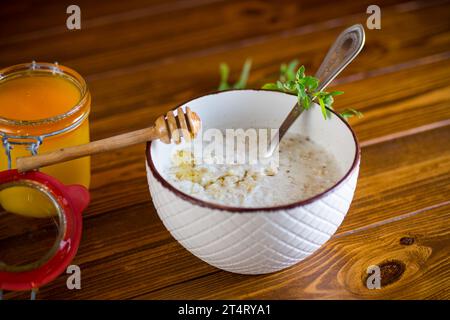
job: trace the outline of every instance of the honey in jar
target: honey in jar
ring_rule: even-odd
[[[3,152],[0,153],[0,170],[15,168],[16,158],[39,153],[43,153],[70,146],[89,143],[89,126],[88,117],[90,109],[90,94],[83,78],[72,69],[56,64],[34,63],[17,65],[0,70],[0,133],[2,140]],[[32,217],[45,217],[53,214],[40,194],[29,189],[16,188],[8,188],[0,193],[0,203],[5,211]],[[56,178],[64,184],[79,184],[89,188],[90,178],[90,157],[77,159],[42,168],[39,170]]]

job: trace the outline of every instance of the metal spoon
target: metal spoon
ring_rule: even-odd
[[[329,50],[317,72],[316,73],[315,77],[319,79],[319,84],[317,91],[325,89],[348,64],[357,56],[364,46],[365,38],[364,28],[361,24],[357,24],[348,28],[341,33]],[[279,129],[279,134],[271,141],[269,150],[265,155],[265,159],[271,156],[285,134],[295,121],[302,113],[305,110],[297,103],[290,112],[281,125]]]

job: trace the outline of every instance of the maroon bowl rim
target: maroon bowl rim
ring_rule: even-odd
[[[211,209],[238,213],[255,212],[269,212],[292,209],[306,205],[316,201],[324,197],[344,182],[353,172],[357,168],[360,158],[361,149],[355,133],[351,127],[345,119],[333,110],[328,108],[328,110],[339,118],[347,127],[351,133],[355,144],[355,156],[352,164],[350,168],[343,177],[332,186],[321,192],[309,198],[291,203],[276,206],[254,207],[250,207],[228,206],[205,201],[194,197],[177,189],[168,182],[165,178],[160,175],[155,166],[151,154],[151,147],[152,141],[147,142],[146,149],[146,158],[148,166],[154,178],[165,188],[184,200],[189,202],[194,205]],[[282,94],[292,95],[292,94],[274,90],[258,89],[231,89],[229,90],[217,91],[195,97],[176,106],[173,110],[185,105],[194,100],[204,97],[218,94],[226,92],[241,91],[270,91]]]

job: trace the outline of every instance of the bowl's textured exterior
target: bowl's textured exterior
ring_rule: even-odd
[[[166,227],[172,235],[176,239],[188,250],[199,258],[216,267],[227,271],[244,274],[261,274],[273,272],[286,268],[304,259],[313,253],[333,235],[343,220],[350,206],[356,186],[359,169],[359,161],[347,178],[334,188],[317,199],[307,204],[283,210],[247,212],[233,212],[205,207],[184,199],[162,185],[155,177],[147,164],[147,174],[151,196],[159,216]]]

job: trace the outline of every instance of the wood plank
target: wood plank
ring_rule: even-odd
[[[279,64],[297,58],[307,66],[307,70],[316,70],[328,49],[339,33],[352,24],[359,23],[365,25],[366,20],[365,7],[361,7],[359,13],[338,17],[332,16],[328,19],[319,18],[308,24],[300,24],[291,28],[277,32],[265,30],[255,35],[241,38],[244,30],[232,32],[228,30],[222,33],[236,35],[235,39],[223,39],[223,35],[219,34],[211,40],[211,36],[203,38],[193,35],[186,47],[179,47],[184,41],[175,42],[171,39],[161,44],[143,43],[142,46],[122,48],[118,51],[110,53],[106,52],[86,58],[67,60],[69,64],[83,68],[89,62],[89,67],[84,74],[90,79],[108,78],[115,75],[120,76],[169,68],[179,69],[183,64],[183,76],[190,70],[192,59],[199,61],[209,60],[214,61],[213,70],[216,74],[217,65],[224,60],[236,68],[240,67],[246,57],[252,57],[256,66],[261,65],[271,67],[268,72],[270,79],[277,75]],[[359,63],[352,63],[343,75],[366,70],[368,65],[376,68],[448,50],[449,28],[447,22],[450,3],[438,1],[420,1],[406,10],[407,3],[383,7],[383,31],[375,30],[366,30],[366,44],[362,55],[358,57]],[[102,64],[108,63],[120,60],[122,66],[118,68],[109,65],[104,72],[100,71]],[[165,73],[169,76],[177,76],[177,71]],[[131,59],[132,63],[128,66],[125,58]],[[193,67],[199,70],[199,64],[193,63]],[[302,16],[310,13],[303,9]],[[228,28],[234,28],[234,22]],[[437,12],[436,7],[443,10]],[[298,16],[293,20],[298,22]],[[283,14],[282,19],[287,19]],[[427,41],[427,46],[422,45]]]
[[[339,237],[335,237],[316,253],[300,263],[286,270],[269,275],[253,276],[236,275],[222,271],[203,277],[136,297],[138,299],[356,299],[450,299],[450,285],[448,281],[450,274],[450,226],[450,204],[435,209],[419,213],[398,221],[390,222],[371,229]],[[379,266],[381,270],[381,289],[368,289],[366,285],[367,268],[373,265]]]
[[[137,70],[129,68],[138,64],[140,69],[146,69],[149,64],[154,66],[169,61],[183,63],[187,55],[205,56],[211,53],[223,53],[238,50],[255,57],[255,62],[262,55],[269,57],[277,64],[271,63],[274,71],[279,61],[300,57],[307,64],[312,63],[315,70],[322,56],[316,54],[326,51],[336,35],[345,27],[353,23],[365,23],[366,18],[365,9],[369,3],[361,3],[352,1],[328,10],[319,10],[323,6],[329,8],[329,4],[314,3],[314,6],[307,6],[293,9],[289,6],[268,7],[270,3],[248,2],[217,3],[187,12],[180,12],[184,19],[179,19],[177,15],[166,14],[157,19],[141,19],[146,25],[132,25],[127,21],[122,25],[102,26],[100,30],[90,29],[61,34],[60,38],[50,37],[46,43],[41,39],[10,45],[4,41],[0,44],[3,53],[0,61],[0,65],[5,65],[34,60],[58,61],[71,66],[86,76],[101,72],[108,74],[112,71],[133,74]],[[426,51],[441,43],[432,41],[430,46],[420,46],[421,41],[430,29],[434,31],[433,37],[442,38],[442,34],[447,28],[445,22],[448,18],[445,9],[437,13],[439,15],[431,20],[430,15],[441,1],[423,1],[418,4],[414,2],[415,7],[405,10],[405,4],[390,6],[391,2],[386,2],[387,7],[383,7],[383,33],[372,31],[367,34],[367,46],[373,53],[371,63],[380,63],[380,59],[372,59],[376,55],[385,58],[385,52],[396,48],[405,55],[414,55],[415,50],[402,50],[398,45],[398,39],[404,38],[405,44],[417,46],[417,50]],[[418,32],[407,32],[405,24],[396,20],[408,21],[408,28],[415,28]],[[261,13],[249,17],[245,16],[247,11]],[[272,19],[272,14],[277,22],[274,26],[266,21]],[[423,21],[433,25],[423,31]],[[113,38],[109,36],[113,27],[115,31]],[[299,46],[298,43],[308,43],[308,46]],[[274,52],[275,47],[284,49]],[[238,61],[242,63],[242,52]],[[141,30],[137,34],[131,30]],[[219,5],[226,6],[224,11]],[[349,12],[340,12],[349,8]],[[385,41],[394,42],[388,45]],[[249,47],[257,47],[251,51]]]
[[[83,286],[86,290],[76,292],[61,290],[65,285],[65,275],[61,276],[57,281],[42,289],[41,298],[126,298],[213,273],[215,269],[191,255],[172,238],[163,226],[156,214],[150,200],[145,182],[135,182],[144,197],[141,204],[126,201],[127,194],[133,197],[134,190],[126,184],[126,194],[111,186],[93,190],[93,205],[86,212],[84,222],[83,239],[74,263],[80,265],[83,271]],[[354,201],[344,222],[337,232],[337,236],[344,236],[359,228],[370,228],[389,219],[394,220],[411,213],[448,202],[450,174],[450,150],[442,150],[441,145],[450,138],[450,126],[403,138],[371,146],[363,149],[362,156],[361,173]],[[102,181],[114,183],[113,178],[121,175],[119,170],[104,168]],[[386,161],[386,159],[396,159],[396,161]],[[122,172],[126,172],[126,164]]]
[[[276,2],[266,1],[209,1],[191,0],[186,3],[194,3],[178,10],[169,9],[180,7],[184,2],[176,2],[166,6],[166,10],[157,9],[155,5],[128,12],[124,6],[124,13],[95,18],[95,13],[101,15],[105,5],[98,8],[94,5],[80,6],[89,17],[82,21],[82,30],[71,32],[65,29],[65,3],[58,4],[58,11],[52,10],[46,15],[50,19],[39,19],[39,13],[25,20],[27,22],[58,19],[58,26],[49,30],[42,30],[34,25],[28,27],[32,34],[16,35],[14,30],[23,28],[23,24],[18,21],[0,21],[1,25],[8,26],[8,32],[13,34],[8,37],[4,36],[0,46],[5,65],[35,59],[73,64],[83,74],[98,72],[101,65],[103,71],[149,61],[179,52],[194,51],[229,42],[271,34],[316,22],[357,13],[364,14],[371,1],[356,2],[348,0],[330,10],[330,4],[323,0],[317,1],[308,0],[303,2],[281,1]],[[89,56],[88,60],[102,60],[86,69],[71,61],[81,56]],[[389,5],[397,1],[385,0],[379,5]],[[106,10],[117,11],[119,2]],[[114,37],[109,36],[113,30]]]
[[[73,2],[66,0],[35,1],[31,0],[16,1],[12,0],[3,0],[0,15],[1,19],[0,38],[3,38],[5,42],[10,43],[40,39],[66,33],[67,35],[66,21],[67,17],[66,10],[69,5],[74,4]],[[195,7],[221,0],[185,0],[168,2],[163,0],[139,0],[117,1],[99,1],[79,0],[75,3],[80,7],[82,15],[82,27],[86,27],[98,25],[113,24],[119,21],[128,21],[138,18],[149,17],[163,13],[172,12],[189,7]],[[21,16],[21,20],[16,18]]]

